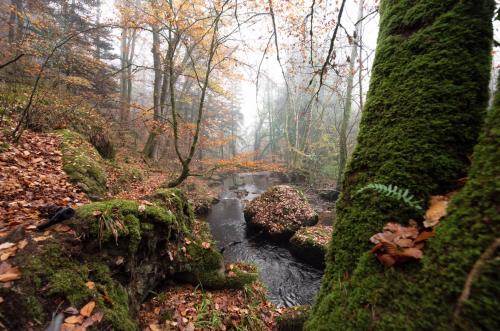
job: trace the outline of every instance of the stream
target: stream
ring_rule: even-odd
[[[318,292],[323,271],[315,268],[295,258],[285,246],[271,242],[259,237],[258,234],[247,232],[246,224],[243,213],[244,205],[244,200],[251,200],[258,196],[270,186],[280,183],[278,179],[274,178],[267,172],[236,174],[224,180],[224,189],[220,196],[220,201],[212,206],[208,219],[213,236],[219,248],[223,250],[224,258],[226,262],[244,261],[256,264],[259,270],[261,279],[268,289],[268,298],[274,304],[287,307],[296,305],[311,304]]]

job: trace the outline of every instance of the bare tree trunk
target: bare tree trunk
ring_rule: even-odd
[[[339,161],[337,179],[337,190],[341,190],[342,186],[342,177],[347,162],[348,152],[347,139],[348,141],[348,128],[352,107],[352,96],[354,76],[355,75],[354,68],[357,60],[358,46],[358,40],[360,33],[361,20],[363,16],[363,6],[364,2],[363,0],[359,0],[358,17],[353,38],[349,63],[349,74],[347,84],[346,99],[345,97],[344,110],[341,125],[339,144]]]
[[[121,63],[120,86],[120,123],[124,126],[128,126],[128,116],[129,108],[127,102],[128,91],[127,74],[128,76],[127,67],[128,50],[127,47],[128,43],[127,42],[128,29],[123,26],[121,36]]]
[[[153,55],[154,76],[153,97],[153,105],[154,119],[157,123],[162,121],[161,102],[160,97],[162,85],[162,68],[160,48],[160,41],[159,28],[157,24],[151,24],[153,39],[152,51]],[[144,154],[155,161],[158,161],[159,157],[159,143],[157,137],[157,133],[155,128],[153,128],[149,135],[147,142],[144,149]]]

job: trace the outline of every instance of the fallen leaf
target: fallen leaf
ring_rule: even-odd
[[[408,257],[417,259],[421,259],[423,255],[422,251],[416,248],[406,248],[400,252],[398,256],[404,257]]]
[[[95,287],[95,283],[91,281],[87,281],[89,282],[86,282],[86,286],[90,289],[94,289]]]
[[[161,327],[157,324],[149,324],[148,326],[151,331],[161,331]]]
[[[65,319],[64,322],[70,324],[81,324],[83,321],[84,317],[80,315],[72,315],[74,316],[70,316]]]
[[[235,272],[231,271],[228,272],[228,277],[231,278],[233,278],[237,276]]]
[[[50,238],[50,236],[41,236],[33,238],[33,240],[37,242],[44,241]]]
[[[28,244],[28,240],[26,239],[22,239],[24,240],[21,240],[18,244],[19,249],[24,249]]]
[[[77,310],[75,307],[69,307],[67,308],[63,311],[63,312],[70,315],[75,315],[79,314],[78,308]]]
[[[201,246],[206,249],[209,249],[211,246],[212,245],[208,242],[202,242]]]
[[[9,269],[6,273],[0,274],[0,282],[7,282],[20,279],[21,277],[21,273],[18,268],[14,268],[16,267]]]
[[[449,199],[445,196],[437,195],[439,196],[432,196],[430,199],[430,205],[424,216],[425,219],[423,223],[425,227],[433,227],[438,224],[442,217],[446,216],[447,212],[446,211],[448,204]]]
[[[80,309],[80,314],[83,316],[88,317],[90,316],[92,312],[95,307],[96,303],[93,301],[88,302],[85,306]]]
[[[422,231],[415,240],[415,244],[422,242],[434,236],[434,231]]]
[[[146,206],[143,204],[142,204],[138,206],[138,211],[142,213],[143,212],[146,210]]]
[[[376,256],[377,258],[384,266],[389,267],[393,266],[394,265],[396,261],[391,255],[387,254],[377,254]]]
[[[15,244],[10,242],[6,242],[2,244],[0,244],[0,250],[2,250],[10,248],[14,246],[15,246]]]

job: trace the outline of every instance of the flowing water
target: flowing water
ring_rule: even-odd
[[[295,258],[285,246],[267,241],[256,234],[247,231],[243,213],[244,205],[244,200],[251,200],[258,196],[270,186],[280,183],[266,172],[252,173],[238,174],[224,180],[224,190],[220,197],[220,201],[213,205],[208,217],[213,236],[219,248],[223,250],[224,257],[227,262],[242,261],[255,263],[258,267],[261,279],[268,289],[269,300],[279,306],[289,306],[307,304],[311,304],[318,290],[323,272]]]

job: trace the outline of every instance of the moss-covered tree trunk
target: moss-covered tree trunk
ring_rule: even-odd
[[[393,221],[404,223],[418,215],[397,201],[366,191],[360,194],[354,194],[368,183],[394,184],[408,189],[424,201],[432,194],[444,193],[454,188],[457,180],[466,175],[473,146],[476,142],[487,104],[492,32],[491,20],[494,6],[493,0],[436,0],[398,1],[384,0],[380,6],[381,19],[377,50],[367,102],[363,115],[357,147],[347,168],[343,185],[344,191],[337,205],[337,222],[327,260],[327,268],[318,300],[306,326],[307,330],[355,330],[382,329],[391,330],[452,329],[449,301],[431,292],[426,303],[421,302],[421,265],[415,263],[385,270],[368,251],[371,247],[369,237],[380,231],[386,222]],[[449,274],[468,272],[450,265]],[[428,269],[441,276],[439,266],[428,265]],[[443,290],[442,295],[451,295],[445,283],[439,283]],[[474,251],[480,255],[481,247],[476,246]],[[434,247],[441,241],[436,237]],[[457,244],[464,240],[453,238]],[[459,256],[461,251],[449,253]]]

